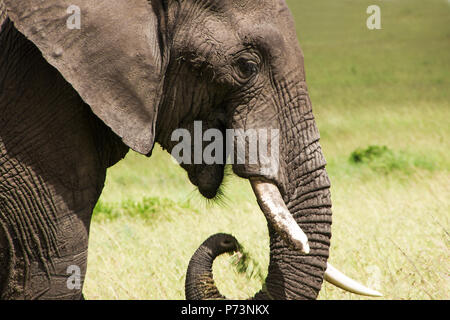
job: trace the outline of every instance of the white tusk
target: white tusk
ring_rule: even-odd
[[[375,297],[382,297],[382,294],[372,289],[366,287],[352,279],[348,277],[328,263],[327,265],[327,269],[325,273],[324,279],[330,283],[342,289],[356,294]]]
[[[286,206],[285,202],[284,202],[277,186],[272,183],[266,182],[256,179],[251,178],[250,181],[254,192],[257,198],[258,203],[266,218],[271,225],[275,230],[291,248],[301,251],[303,253],[308,254],[310,250],[307,236],[298,225]]]

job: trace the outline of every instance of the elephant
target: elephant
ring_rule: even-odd
[[[331,234],[331,210],[330,183],[305,79],[304,57],[298,42],[293,18],[284,0],[117,0],[113,1],[69,0],[0,0],[0,299],[81,299],[87,264],[89,232],[92,213],[104,186],[107,169],[119,162],[131,150],[150,157],[156,142],[171,155],[178,145],[172,134],[178,130],[192,134],[200,121],[202,132],[225,133],[229,130],[276,130],[277,134],[263,140],[275,153],[274,162],[260,157],[254,163],[246,160],[231,164],[234,174],[249,181],[268,224],[270,239],[270,264],[265,288],[255,297],[277,299],[316,299],[326,273]],[[197,161],[198,150],[194,150],[181,165],[190,181],[206,199],[215,199],[220,192],[228,156],[237,156],[238,148],[229,151],[216,148],[216,154],[222,161]],[[209,146],[202,140],[200,153]]]

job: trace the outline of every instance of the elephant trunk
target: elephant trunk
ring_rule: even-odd
[[[197,250],[192,257],[187,270],[185,285],[185,294],[187,300],[196,300],[211,299],[216,300],[225,298],[218,290],[214,283],[212,269],[213,262],[215,258],[224,253],[237,251],[239,249],[239,245],[237,241],[233,236],[225,234],[217,234],[208,238]]]
[[[285,197],[285,206],[291,215],[292,223],[299,229],[303,231],[307,238],[307,252],[300,250],[286,239],[285,233],[279,231],[277,226],[268,219],[268,224],[270,240],[270,260],[268,274],[264,288],[256,294],[255,299],[295,300],[302,299],[315,299],[320,291],[327,265],[331,234],[331,203],[328,177],[324,168],[311,168],[312,172],[298,181],[297,187]]]
[[[323,279],[347,291],[358,294],[375,297],[382,297],[380,293],[364,286],[349,278],[329,264],[327,263],[330,233],[329,229],[330,221],[330,211],[329,188],[317,189],[315,197],[301,196],[295,201],[288,201],[285,209],[296,213],[291,216],[295,222],[295,226],[291,225],[290,217],[285,218],[285,228],[279,218],[285,213],[282,205],[277,206],[278,196],[271,186],[260,186],[261,182],[252,181],[252,185],[261,207],[265,214],[268,221],[270,240],[270,259],[269,270],[264,287],[252,299],[258,300],[315,299],[320,291]],[[191,258],[186,276],[185,293],[187,300],[210,300],[227,299],[219,291],[214,283],[212,269],[215,258],[224,253],[239,251],[240,247],[238,242],[233,236],[225,234],[217,234],[207,239],[198,249]],[[297,231],[301,240],[303,235],[307,237],[308,254],[301,253],[296,244],[291,241],[296,238]],[[266,190],[268,199],[260,194],[260,190]],[[268,207],[272,207],[272,212],[266,212]],[[317,171],[318,175],[327,173]],[[304,250],[304,241],[300,241]],[[278,216],[277,211],[282,211]],[[273,213],[274,217],[270,217]]]
[[[271,126],[280,128],[279,133],[280,149],[277,161],[270,162],[276,170],[261,170],[263,163],[255,165],[233,165],[233,171],[240,177],[249,179],[259,205],[266,218],[270,237],[270,258],[268,274],[263,287],[252,299],[298,300],[303,299],[317,299],[324,278],[344,289],[366,295],[375,292],[360,290],[336,272],[327,272],[331,236],[332,208],[330,189],[330,181],[325,168],[326,162],[319,143],[320,135],[312,113],[312,107],[305,82],[293,81],[278,85],[272,96],[277,105],[283,106],[275,118],[278,124]],[[214,285],[211,268],[214,259],[221,250],[214,250],[213,245],[218,243],[211,240],[204,243],[191,261],[186,280],[186,298],[191,299],[219,299],[224,298]],[[236,118],[235,127],[253,128],[264,127],[266,118],[262,119],[258,112],[250,111],[246,116],[246,123],[240,123],[240,117]],[[276,140],[270,140],[270,147],[276,150]]]
[[[276,123],[271,127],[279,127],[279,137],[278,170],[272,170],[270,176],[261,172],[261,166],[246,165],[233,167],[234,172],[240,177],[249,179],[259,205],[267,220],[270,239],[270,260],[268,274],[263,289],[255,295],[254,299],[274,299],[278,300],[315,299],[320,291],[328,260],[331,232],[331,207],[330,182],[325,169],[326,163],[319,142],[320,136],[312,112],[311,102],[304,82],[297,83],[293,81],[282,85],[273,94],[274,105],[284,106],[276,116]],[[248,112],[247,121],[255,127],[265,127],[257,113]],[[276,140],[271,141],[270,146],[276,146]],[[204,299],[217,298],[203,295]]]
[[[258,202],[268,221],[270,240],[270,260],[269,269],[264,288],[251,299],[273,299],[277,300],[292,299],[315,299],[320,291],[327,263],[330,236],[331,212],[331,205],[328,179],[323,168],[314,172],[314,176],[321,177],[324,173],[326,178],[303,180],[306,185],[312,183],[315,187],[307,188],[308,192],[301,194],[289,201],[284,201],[283,205],[279,204],[281,197],[274,189],[274,185],[270,186],[258,180],[251,180]],[[217,245],[222,236],[216,235],[205,241],[193,256],[188,267],[186,282],[186,296],[187,300],[208,299],[221,299],[225,298],[218,290],[213,281],[212,266],[214,259],[219,255],[225,252],[235,251],[239,246],[235,245],[225,250]],[[314,184],[318,181],[324,181],[320,184]],[[233,238],[227,241],[237,241]],[[261,193],[264,189],[266,193]]]

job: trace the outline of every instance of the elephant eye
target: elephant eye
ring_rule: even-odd
[[[248,80],[254,76],[259,72],[259,65],[255,61],[244,58],[240,58],[237,62],[237,67],[238,65],[240,75],[244,80]]]

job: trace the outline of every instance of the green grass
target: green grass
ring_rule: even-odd
[[[395,1],[334,0],[287,1],[295,15],[300,42],[304,51],[308,83],[315,114],[322,138],[321,143],[328,162],[327,168],[332,182],[333,218],[333,234],[330,261],[349,275],[382,292],[385,299],[450,299],[449,267],[450,157],[450,4],[446,1],[399,0]],[[214,266],[216,282],[223,293],[232,298],[246,298],[258,291],[267,272],[269,250],[266,222],[257,205],[248,182],[233,176],[227,177],[224,202],[219,205],[208,203],[188,181],[185,173],[158,146],[150,159],[133,153],[109,171],[105,188],[92,221],[87,277],[84,292],[88,299],[183,299],[185,273],[190,257],[203,240],[215,232],[233,233],[243,246],[248,259],[236,265],[236,257],[221,256]],[[369,4],[379,4],[382,11],[382,30],[369,31],[365,26],[367,16],[366,9]],[[319,299],[366,299],[325,284],[320,294]]]

